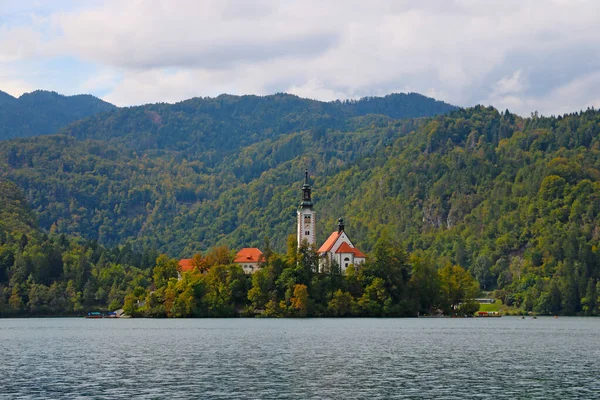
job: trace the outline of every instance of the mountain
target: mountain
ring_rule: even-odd
[[[7,93],[0,91],[0,106],[7,104],[12,104],[15,102],[17,102],[17,99]]]
[[[600,112],[593,110],[556,117],[521,117],[489,107],[459,109],[443,115],[412,119],[396,119],[386,115],[374,115],[354,103],[316,103],[283,94],[264,98],[222,96],[216,99],[194,99],[173,105],[154,105],[125,109],[75,122],[56,135],[0,142],[0,175],[17,183],[40,218],[41,227],[53,233],[67,233],[93,239],[110,246],[127,243],[138,249],[158,249],[174,256],[189,256],[219,244],[237,248],[261,245],[267,236],[277,251],[283,251],[287,236],[295,232],[295,216],[305,166],[311,171],[319,242],[334,228],[337,217],[345,217],[347,231],[362,251],[373,252],[380,237],[390,236],[403,243],[414,256],[430,260],[440,268],[455,264],[467,268],[484,290],[493,290],[506,303],[527,311],[574,314],[595,310],[600,272]]]
[[[0,140],[22,137],[28,137],[55,133],[61,128],[72,122],[82,118],[116,109],[113,105],[90,95],[65,96],[52,92],[38,90],[33,92],[24,94],[17,99],[3,92],[0,92]]]
[[[215,98],[195,98],[174,104],[156,104],[120,109],[108,115],[99,115],[78,121],[60,132],[79,139],[109,140],[139,151],[154,150],[175,150],[185,153],[200,152],[210,155],[209,159],[204,158],[205,162],[219,162],[221,155],[234,153],[241,148],[268,139],[276,139],[284,134],[312,130],[321,136],[329,129],[344,131],[352,130],[356,125],[354,118],[371,114],[397,119],[427,117],[454,111],[456,107],[415,93],[366,98],[356,101],[319,102],[287,94],[278,94],[266,96],[242,96],[222,95]]]
[[[121,109],[75,122],[61,131],[62,135],[9,141],[0,144],[6,167],[6,175],[20,185],[40,217],[41,226],[49,230],[81,235],[113,246],[129,239],[151,240],[154,247],[178,254],[212,245],[230,233],[237,224],[236,205],[223,210],[220,197],[230,190],[237,190],[268,172],[289,162],[303,165],[294,170],[285,170],[285,180],[280,180],[291,190],[298,175],[309,163],[305,156],[315,157],[314,166],[320,157],[331,173],[339,171],[346,165],[382,150],[395,136],[409,132],[420,120],[398,121],[384,115],[360,115],[379,110],[397,116],[415,117],[455,109],[455,107],[415,94],[370,98],[358,101],[325,103],[283,94],[269,96],[222,96],[212,99],[193,99],[172,105],[161,104]],[[197,237],[172,239],[167,231],[156,237],[166,219],[179,224],[173,236],[187,229],[183,224],[196,224],[194,215],[205,212],[218,206],[218,216],[209,211]],[[276,211],[284,225],[297,200],[291,198],[284,208]],[[287,233],[281,224],[276,245],[283,247]]]

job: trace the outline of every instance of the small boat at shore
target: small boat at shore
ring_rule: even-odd
[[[98,312],[88,312],[85,318],[90,319],[99,319],[104,318],[104,315],[102,313]]]
[[[499,317],[503,316],[498,312],[496,311],[480,311],[475,314],[475,317],[480,318]]]

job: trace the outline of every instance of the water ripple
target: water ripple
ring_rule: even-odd
[[[226,320],[142,320],[26,319],[0,320],[0,397],[10,399],[86,398],[103,399],[186,399],[193,398],[232,399],[400,399],[404,398],[485,399],[559,399],[600,398],[600,319],[571,318],[526,320],[505,317],[500,319],[336,319],[281,320],[232,319]]]

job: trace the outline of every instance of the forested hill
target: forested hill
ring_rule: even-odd
[[[0,238],[7,236],[9,232],[17,236],[24,234],[30,234],[37,230],[37,221],[34,215],[31,211],[20,189],[13,183],[0,178]]]
[[[110,140],[136,150],[177,150],[187,156],[202,153],[204,163],[220,162],[222,155],[232,153],[243,147],[269,139],[276,139],[285,134],[310,130],[315,135],[322,135],[329,129],[344,131],[353,130],[357,125],[353,118],[371,114],[397,119],[427,117],[454,111],[456,107],[415,93],[405,94],[393,94],[383,97],[372,97],[354,101],[323,102],[302,98],[288,94],[278,94],[266,96],[247,95],[243,96],[222,95],[215,98],[195,98],[174,104],[155,104],[121,109],[109,115],[100,115],[79,121],[65,128],[61,133],[80,139]]]
[[[28,137],[55,133],[61,128],[74,121],[96,114],[112,110],[116,107],[95,97],[88,95],[65,96],[52,92],[38,90],[33,92],[24,94],[18,98],[13,97],[6,93],[0,91],[0,140],[23,137]]]
[[[209,141],[191,141],[188,148],[167,141],[169,129],[158,133],[165,143],[141,144],[133,138],[156,137],[143,124],[160,122],[149,109],[133,108],[129,115],[120,110],[109,115],[121,115],[123,126],[131,127],[114,136],[111,130],[90,131],[91,137],[78,136],[85,121],[68,128],[67,134],[0,142],[0,168],[3,176],[17,183],[40,218],[41,227],[53,233],[68,233],[94,239],[109,246],[130,242],[136,249],[157,249],[173,256],[189,256],[218,244],[232,247],[261,246],[266,235],[277,251],[283,251],[287,235],[295,232],[295,210],[299,200],[303,169],[307,166],[312,174],[318,225],[318,241],[323,241],[339,217],[345,217],[348,234],[367,253],[374,249],[378,238],[387,235],[403,241],[411,253],[441,266],[455,264],[468,268],[483,289],[495,289],[504,301],[528,311],[578,313],[595,306],[600,266],[600,112],[593,110],[557,117],[522,117],[480,106],[430,118],[399,120],[379,115],[353,116],[327,128],[304,126],[273,134],[267,129],[253,136],[257,121],[239,125],[254,127],[237,138],[253,137],[250,144],[241,143],[225,150]],[[245,119],[259,118],[261,114],[247,113]]]

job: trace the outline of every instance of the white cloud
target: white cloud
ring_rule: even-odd
[[[75,87],[107,93],[104,98],[119,105],[181,100],[194,96],[216,95],[223,92],[264,94],[282,91],[325,100],[385,94],[394,91],[415,91],[466,107],[481,102],[524,114],[537,110],[547,114],[568,106],[599,105],[597,96],[581,85],[594,85],[600,65],[596,49],[600,36],[600,3],[593,1],[554,1],[541,4],[536,1],[431,1],[427,2],[374,0],[369,2],[355,0],[284,2],[273,0],[252,1],[181,0],[165,2],[104,0],[84,8],[48,13],[26,25],[0,27],[0,64],[26,59],[43,61],[55,57],[72,58],[97,65],[97,74],[77,83]]]
[[[518,94],[524,91],[527,85],[522,76],[521,70],[516,70],[512,75],[503,77],[493,85],[493,96],[497,96],[509,94]]]

